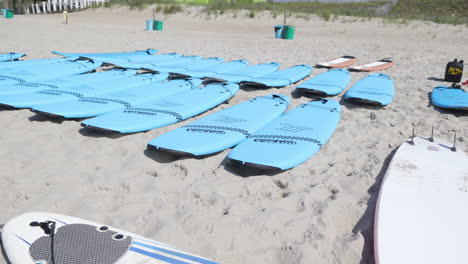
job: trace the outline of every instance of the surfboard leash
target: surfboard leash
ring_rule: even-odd
[[[54,244],[55,244],[54,240],[56,223],[55,221],[51,221],[50,220],[43,222],[39,222],[35,221],[30,223],[30,226],[35,227],[39,227],[43,230],[46,235],[50,235],[51,239],[51,264],[55,264]]]

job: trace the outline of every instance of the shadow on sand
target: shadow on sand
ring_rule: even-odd
[[[243,177],[260,176],[273,176],[284,171],[275,167],[266,166],[257,164],[246,163],[242,163],[241,161],[230,159],[226,157],[221,164],[227,171],[237,176]]]
[[[198,160],[214,156],[218,154],[223,151],[205,155],[195,156],[193,154],[189,153],[166,149],[163,150],[157,149],[154,146],[148,145],[144,152],[144,155],[153,160],[160,163],[169,163],[177,160],[196,159]]]
[[[344,99],[344,97],[342,97],[339,102],[340,102],[340,104],[350,110],[357,109],[361,109],[363,108],[371,110],[379,110],[383,108],[385,106],[381,105],[364,102],[358,100],[354,100]]]
[[[38,114],[36,113],[28,118],[29,121],[38,122],[52,122],[58,124],[60,124],[67,120],[66,119],[62,117],[53,117],[40,114]],[[78,119],[77,121],[79,121]]]
[[[439,81],[443,82],[446,81],[442,78],[434,77],[429,77],[426,79],[433,81]]]
[[[326,99],[333,99],[332,96],[330,96],[324,93],[314,93],[306,92],[299,90],[296,88],[291,92],[291,96],[293,99],[297,99],[301,97],[303,97],[308,98],[313,100]]]
[[[382,168],[376,178],[375,182],[368,190],[370,197],[367,203],[367,207],[365,212],[359,221],[357,222],[352,231],[355,234],[360,232],[363,236],[364,240],[364,246],[361,254],[362,258],[360,264],[375,264],[374,255],[374,218],[376,206],[377,201],[380,189],[384,176],[391,161],[394,155],[398,148],[395,148],[384,161]]]
[[[160,151],[153,149],[147,147],[144,151],[144,155],[149,158],[159,163],[170,163],[180,159],[186,159],[190,157],[183,157],[175,155],[162,151]]]

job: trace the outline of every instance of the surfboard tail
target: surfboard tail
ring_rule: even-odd
[[[277,167],[259,164],[247,162],[245,162],[238,160],[230,158],[227,158],[224,163],[224,166],[229,170],[238,174],[242,176],[246,176],[267,175],[273,175],[279,173],[283,171],[282,169]]]

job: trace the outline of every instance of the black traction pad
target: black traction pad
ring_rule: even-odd
[[[100,231],[99,227],[83,224],[70,224],[58,228],[53,238],[54,246],[52,249],[52,237],[48,235],[39,238],[31,245],[30,250],[31,257],[37,262],[41,260],[56,264],[112,264],[117,262],[128,250],[131,244],[132,238],[128,236],[124,236],[108,229]]]

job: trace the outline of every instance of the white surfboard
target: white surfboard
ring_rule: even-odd
[[[439,264],[443,263],[460,264],[468,262],[467,252],[468,246],[468,158],[462,150],[451,151],[452,145],[436,138],[433,142],[426,138],[415,137],[413,145],[410,140],[403,143],[396,152],[390,164],[384,177],[377,204],[375,219],[374,240],[376,264]]]
[[[349,56],[347,55],[339,58],[337,58],[330,60],[318,63],[317,62],[317,66],[321,67],[332,68],[342,68],[347,67],[353,64],[357,61],[357,58],[353,56]]]
[[[12,219],[6,223],[2,231],[2,241],[5,252],[11,264],[169,264],[218,264],[216,262],[185,252],[163,243],[155,241],[121,230],[108,226],[69,216],[47,213],[39,213],[35,212],[21,215]]]

